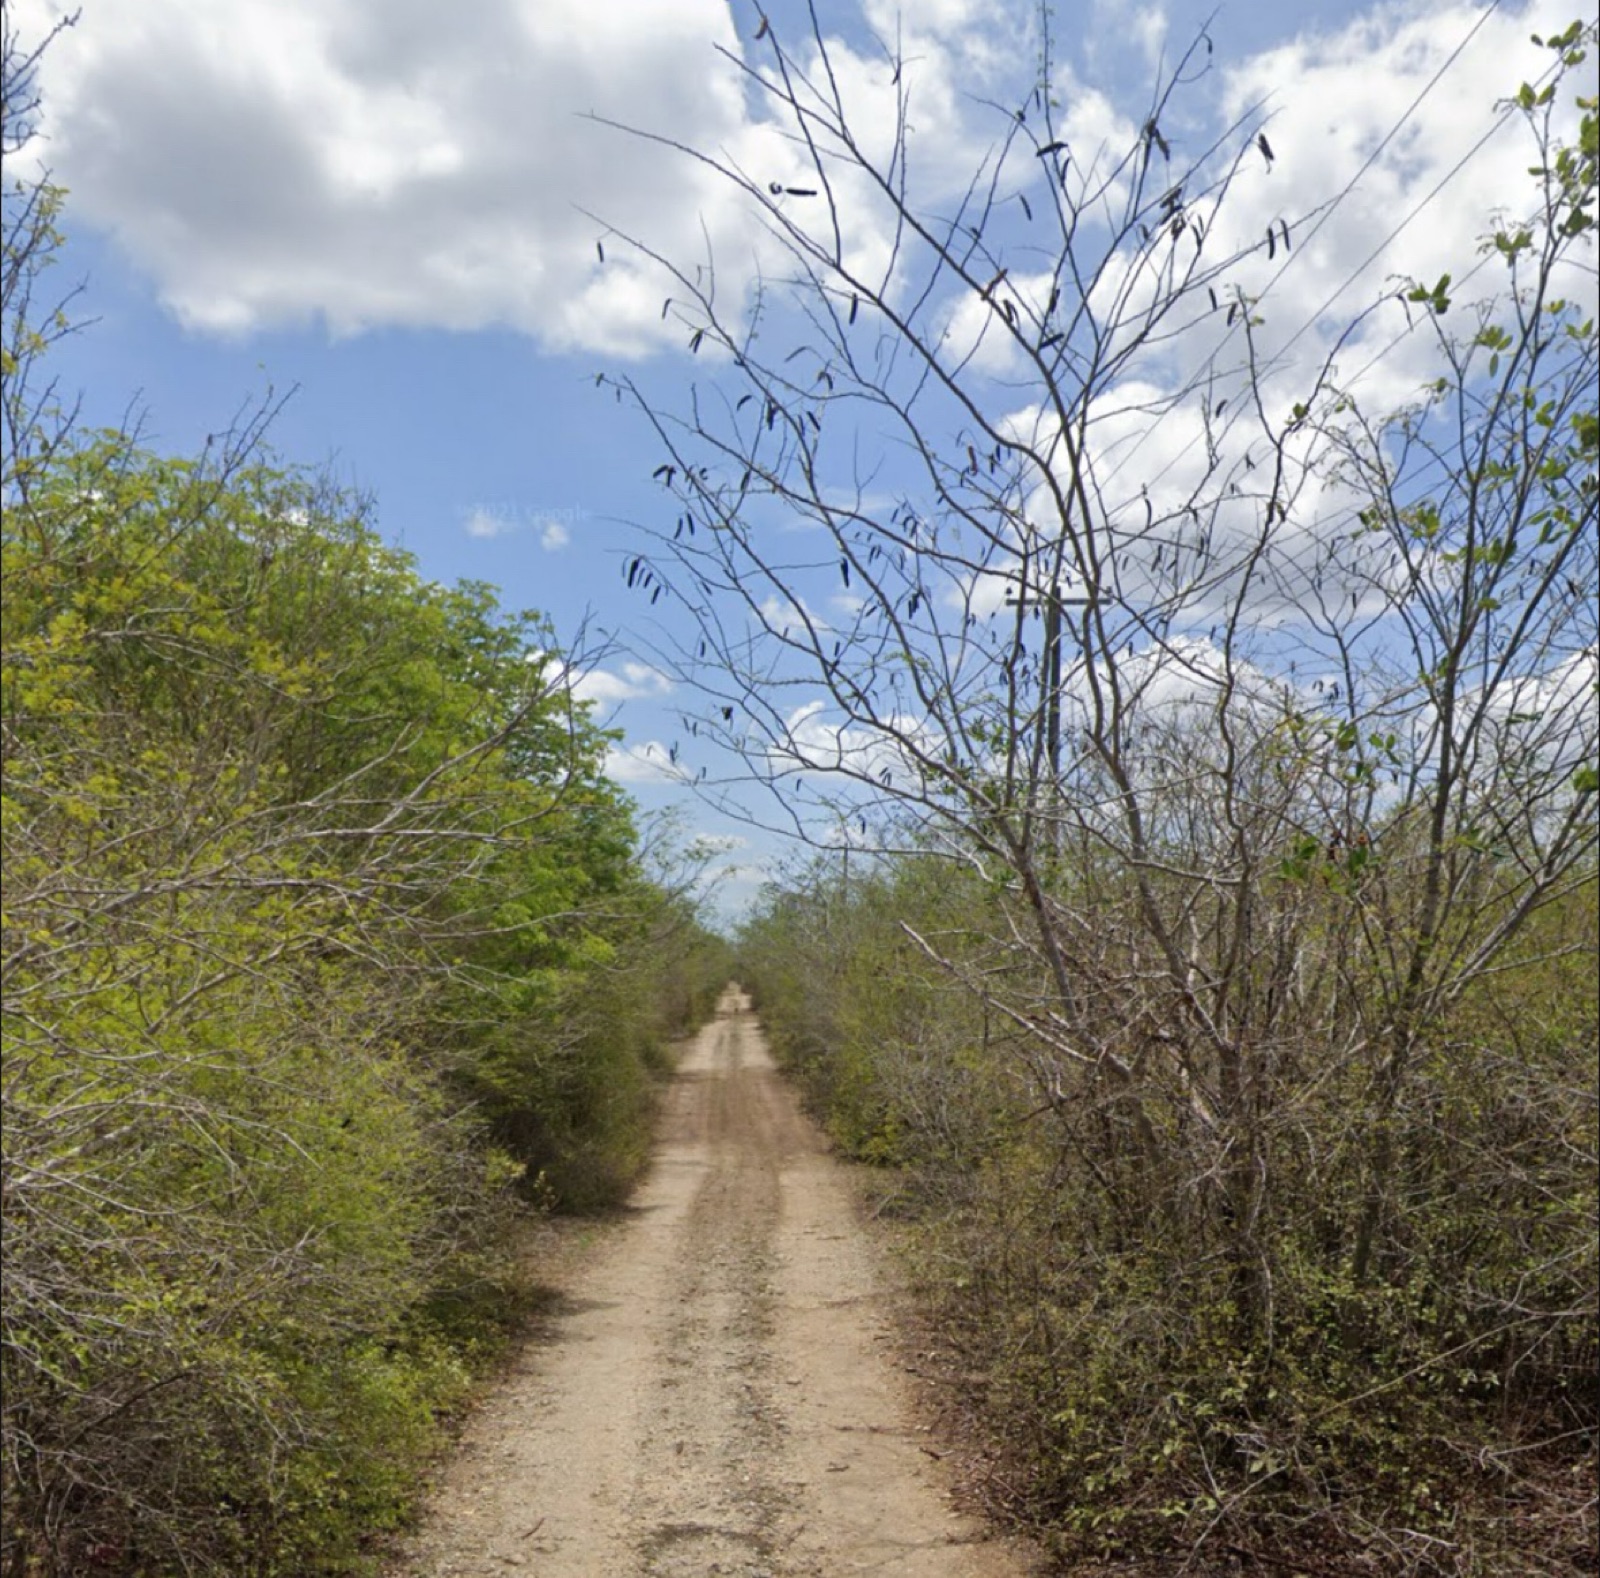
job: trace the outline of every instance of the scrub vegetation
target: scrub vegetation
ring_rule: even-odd
[[[1539,1575],[1586,1570],[1594,1550],[1596,909],[1594,884],[1547,908],[1504,962],[1429,1024],[1426,1047],[1379,1127],[1379,1073],[1354,1048],[1368,966],[1350,946],[1349,900],[1324,881],[1280,895],[1300,912],[1299,945],[1328,981],[1350,980],[1273,1044],[1270,1070],[1258,1073],[1248,1128],[1253,1172],[1243,1221],[1227,1197],[1226,1149],[1186,1112],[1181,1079],[1159,1073],[1155,1038],[1132,1085],[1061,1068],[1040,1051],[1026,1021],[1048,989],[1005,945],[1006,895],[934,858],[903,857],[842,880],[834,858],[774,893],[743,934],[739,966],[776,1047],[844,1151],[880,1169],[882,1210],[899,1221],[915,1284],[961,1394],[999,1452],[987,1490],[994,1512],[1044,1530],[1062,1556],[1125,1560],[1133,1571],[1220,1570],[1255,1557],[1305,1561],[1305,1570]],[[1380,1134],[1392,1156],[1385,1226],[1365,1274],[1355,1266]],[[1108,991],[1100,1032],[1111,1043],[1129,1035],[1118,1013],[1138,1011]],[[950,961],[991,983],[982,997],[951,978]],[[938,939],[944,963],[934,963],[910,931]],[[1085,905],[1087,919],[1110,927],[1115,912]]]
[[[816,863],[773,890],[743,936],[741,971],[779,1048],[846,1149],[889,1170],[924,1283],[1004,1456],[996,1495],[1076,1561],[1145,1563],[1148,1570],[1500,1575],[1588,1570],[1596,1557],[1596,1228],[1597,374],[1594,305],[1597,146],[1593,25],[1572,24],[1495,113],[1528,154],[1524,183],[1485,202],[1482,245],[1439,279],[1397,281],[1341,331],[1278,321],[1272,288],[1303,217],[1239,225],[1238,204],[1295,201],[1283,151],[1248,114],[1201,152],[1183,98],[1212,54],[1204,36],[1153,87],[1147,121],[1120,147],[1074,144],[1049,58],[992,107],[993,137],[968,179],[941,187],[918,166],[914,107],[897,71],[895,136],[870,117],[820,25],[792,42],[763,24],[752,86],[789,135],[782,181],[699,151],[747,200],[772,250],[753,313],[729,310],[712,271],[679,266],[672,298],[702,369],[680,405],[619,379],[654,438],[672,515],[636,568],[641,592],[678,599],[694,622],[676,661],[711,699],[695,727],[734,748],[817,848]],[[1361,373],[1396,348],[1422,376],[1399,408],[1369,409]]]
[[[1249,115],[1184,165],[1181,99],[1211,58],[1204,37],[1156,83],[1146,120],[1122,150],[1071,148],[1046,44],[967,186],[924,189],[899,68],[892,117],[865,130],[819,21],[792,47],[763,16],[749,78],[797,166],[780,180],[686,149],[743,194],[763,228],[763,279],[718,299],[715,268],[657,257],[702,380],[679,409],[623,375],[600,380],[642,419],[668,510],[625,576],[684,642],[661,660],[708,698],[693,729],[738,754],[815,857],[768,891],[739,938],[738,965],[779,1051],[845,1152],[878,1168],[926,1304],[994,1450],[993,1504],[1043,1534],[1068,1571],[1373,1573],[1483,1578],[1592,1570],[1597,1554],[1597,694],[1600,456],[1594,299],[1597,166],[1592,23],[1540,42],[1549,66],[1498,108],[1529,149],[1527,186],[1486,203],[1482,250],[1436,280],[1405,280],[1302,364],[1261,272],[1292,244],[1288,217],[1233,251],[1222,243],[1247,164],[1280,154]],[[523,1209],[613,1204],[640,1173],[667,1039],[707,1012],[729,962],[601,769],[607,741],[570,689],[587,659],[479,586],[439,587],[380,539],[368,502],[269,456],[251,418],[184,460],[76,424],[47,375],[71,306],[49,296],[60,196],[47,182],[7,189],[4,236],[4,1081],[3,1548],[5,1575],[358,1572],[411,1505],[417,1467],[526,1302],[507,1237]],[[1399,409],[1367,409],[1360,372],[1380,312],[1424,377]],[[26,136],[33,62],[7,33],[4,150]]]

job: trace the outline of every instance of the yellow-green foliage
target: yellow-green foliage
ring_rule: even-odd
[[[708,942],[688,908],[639,873],[629,806],[599,772],[605,739],[528,651],[552,646],[535,619],[502,615],[487,588],[433,586],[368,529],[357,501],[263,464],[224,474],[140,454],[110,434],[58,454],[7,513],[4,543],[4,1188],[4,1557],[7,1572],[80,1572],[88,1551],[121,1570],[301,1574],[359,1566],[365,1538],[403,1517],[439,1411],[460,1398],[470,1364],[506,1325],[512,1291],[491,1250],[514,1181],[548,1167],[578,1204],[616,1198],[639,1167],[665,1018],[691,1006],[662,985]]]
[[[987,948],[982,929],[987,901],[983,886],[951,864],[928,858],[857,874],[848,884],[824,864],[812,870],[809,885],[771,895],[741,934],[738,967],[772,1033],[778,1055],[800,1078],[814,1105],[846,1152],[864,1161],[900,1165],[928,1179],[967,1172],[991,1151],[1008,1110],[1023,1097],[1022,1083],[1000,1053],[1015,1037],[951,971],[934,967],[917,937],[959,961],[981,968]]]

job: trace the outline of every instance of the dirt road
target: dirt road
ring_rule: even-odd
[[[1030,1570],[1021,1555],[949,1508],[925,1431],[914,1422],[884,1334],[886,1311],[872,1252],[853,1214],[846,1178],[776,1072],[745,998],[731,988],[714,1019],[692,1043],[669,1095],[655,1165],[626,1222],[575,1269],[552,1342],[531,1347],[520,1367],[474,1419],[400,1571],[418,1578],[478,1578],[522,1569],[545,1578],[802,1578],[864,1573],[911,1578],[1017,1578]]]

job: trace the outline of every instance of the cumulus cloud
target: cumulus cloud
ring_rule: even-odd
[[[965,292],[945,306],[941,334],[943,360],[949,365],[963,365],[992,377],[1010,373],[1022,366],[1022,353],[1017,334],[1035,342],[1043,326],[1055,280],[1051,273],[1012,276],[990,297]]]
[[[442,16],[422,0],[247,0],[199,9],[180,0],[103,0],[47,52],[42,69],[48,143],[39,151],[72,194],[75,216],[112,232],[186,327],[223,334],[321,319],[337,335],[381,325],[519,329],[549,345],[638,353],[681,331],[660,321],[661,288],[650,267],[618,245],[602,265],[595,246],[603,228],[581,210],[623,216],[666,253],[700,255],[708,235],[733,254],[743,229],[725,188],[700,167],[586,119],[591,114],[668,132],[697,147],[734,144],[759,159],[738,81],[716,66],[715,47],[739,48],[728,6],[713,0],[619,0],[598,9],[577,0],[507,0]],[[52,12],[47,0],[23,4],[21,26],[40,37]]]
[[[248,0],[200,10],[180,0],[104,0],[44,58],[48,163],[72,193],[73,215],[112,231],[185,324],[220,333],[320,318],[336,333],[384,325],[517,329],[547,346],[635,354],[685,340],[652,271],[583,211],[619,220],[691,269],[711,251],[720,299],[736,307],[772,247],[732,189],[695,163],[587,120],[587,112],[665,131],[764,179],[803,170],[803,159],[714,49],[744,50],[725,3],[624,0],[596,11],[577,0],[499,0],[441,25],[421,0]],[[1497,263],[1474,271],[1489,208],[1529,190],[1527,141],[1514,121],[1497,132],[1495,103],[1548,60],[1527,38],[1565,25],[1564,0],[1485,11],[1457,0],[1375,9],[1237,62],[1178,98],[1188,121],[1169,127],[1176,162],[1204,147],[1222,123],[1245,119],[1222,152],[1247,154],[1225,202],[1190,198],[1207,227],[1207,258],[1245,252],[1217,284],[1259,296],[1255,349],[1270,372],[1263,398],[1269,417],[1281,419],[1360,308],[1389,293],[1397,275],[1455,274],[1458,309],[1505,281]],[[903,152],[916,198],[963,193],[974,169],[993,170],[998,120],[980,99],[1013,91],[1030,43],[985,0],[865,1],[832,55],[833,79],[862,147],[882,164]],[[1199,294],[1193,309],[1090,410],[1090,464],[1107,520],[1175,519],[1212,478],[1249,464],[1243,332]],[[1010,266],[1003,296],[1027,326],[1043,325],[1055,289],[1046,224],[1025,231],[1011,196],[1032,191],[1036,217],[1052,181],[1092,195],[1137,137],[1145,107],[1109,69],[1090,86],[1083,59],[1056,72],[1056,130],[1072,147],[1065,165],[1038,159],[1022,133],[996,187],[1005,211],[992,236]],[[1403,403],[1432,371],[1430,344],[1392,300],[1357,327],[1338,356],[1338,375],[1379,412]],[[930,302],[949,363],[966,355],[978,384],[1019,374],[1017,347],[993,303],[967,287]],[[866,276],[900,266],[878,195],[841,173],[846,257]],[[1142,0],[1096,0],[1095,18],[1127,58],[1160,52],[1166,12]],[[461,529],[482,540],[525,528],[551,553],[571,540],[561,519],[485,506],[467,512]],[[1303,506],[1277,534],[1290,559],[1345,505],[1319,478],[1300,476]],[[1205,539],[1223,557],[1254,530],[1262,505],[1251,484],[1223,501]],[[1006,607],[1005,551],[944,598],[980,615]],[[1135,322],[1157,279],[1131,250],[1108,271]],[[795,630],[806,603],[771,597],[756,610],[774,631]],[[657,693],[610,673],[590,678],[597,701]],[[1134,546],[1116,559],[1129,591],[1149,569]],[[1035,409],[1017,414],[1012,429],[1037,440],[1052,420]],[[50,0],[20,0],[20,18],[41,33]],[[1265,124],[1278,155],[1269,169],[1250,139]],[[823,605],[847,619],[859,609],[852,588]],[[795,207],[796,222],[826,224],[826,204]],[[1104,192],[1108,212],[1126,196],[1126,170]],[[1288,224],[1294,245],[1265,244],[1268,229]],[[770,45],[749,45],[752,69],[766,71]]]
[[[462,506],[458,511],[461,530],[472,539],[487,541],[525,532],[532,533],[543,551],[552,553],[561,551],[571,543],[570,520],[582,518],[583,511],[548,511],[526,507],[512,500],[490,500]]]
[[[767,769],[776,776],[811,772],[836,773],[888,783],[897,778],[903,784],[920,776],[914,753],[934,748],[934,735],[928,725],[912,717],[896,715],[886,720],[887,727],[880,729],[861,724],[839,722],[830,717],[827,703],[819,699],[790,710],[766,753]]]
[[[184,0],[102,0],[48,50],[41,69],[47,121],[37,154],[71,192],[75,218],[112,233],[185,327],[224,335],[320,321],[337,336],[383,326],[519,330],[549,347],[637,355],[687,339],[679,314],[660,310],[671,280],[607,228],[616,223],[660,254],[715,276],[719,308],[735,318],[764,266],[770,277],[774,240],[733,185],[697,161],[600,123],[613,121],[714,153],[758,186],[807,176],[809,158],[720,51],[744,52],[727,0],[621,0],[597,9],[580,0],[501,0],[449,17],[418,0],[247,0],[198,10]],[[991,5],[955,0],[903,9],[875,1],[829,40],[830,70],[857,144],[882,163],[901,149],[922,192],[955,191],[970,174],[974,92],[1015,60],[1015,34],[998,37]],[[849,265],[869,277],[890,272],[895,248],[881,193],[827,149]],[[66,8],[56,0],[18,0],[19,27],[38,38]],[[830,224],[824,206],[779,203],[800,226]],[[821,80],[812,46],[794,29],[797,66]],[[759,43],[748,56],[754,71],[771,69]]]
[[[809,607],[775,595],[769,595],[760,602],[755,611],[765,629],[780,636],[787,636],[792,633],[802,637],[808,629],[813,632],[828,631],[831,627],[827,620]]]
[[[1548,771],[1570,773],[1594,763],[1600,726],[1594,702],[1600,687],[1600,652],[1591,647],[1567,656],[1544,674],[1511,677],[1497,685],[1485,699],[1489,735],[1495,746],[1494,757],[1498,771],[1516,771],[1519,764],[1534,758]]]
[[[1279,435],[1331,357],[1334,385],[1379,418],[1409,403],[1440,370],[1426,312],[1412,315],[1395,299],[1400,279],[1452,275],[1450,329],[1470,334],[1472,308],[1508,286],[1504,266],[1479,248],[1497,206],[1515,211],[1533,201],[1527,129],[1497,106],[1523,80],[1537,80],[1550,58],[1528,35],[1557,33],[1567,20],[1558,0],[1537,0],[1519,11],[1450,4],[1376,8],[1325,31],[1310,29],[1223,72],[1214,107],[1222,122],[1241,122],[1219,157],[1244,155],[1224,200],[1188,198],[1185,214],[1204,223],[1206,261],[1234,258],[1214,286],[1223,302],[1237,289],[1253,300],[1250,345],[1240,315],[1213,310],[1201,288],[1085,407],[1083,474],[1107,528],[1104,574],[1120,597],[1137,606],[1201,576],[1207,587],[1186,597],[1185,614],[1203,630],[1238,589],[1232,573],[1270,535],[1270,558],[1260,561],[1250,613],[1258,625],[1293,619],[1298,605],[1382,604],[1382,583],[1365,564],[1330,562],[1330,546],[1356,511],[1355,493],[1319,465],[1315,423],[1285,442],[1281,477],[1261,464],[1272,451],[1256,409]],[[1146,332],[1169,251],[1189,262],[1193,233],[1130,238],[1109,260],[1089,301],[1108,362],[1120,349],[1108,323],[1123,322],[1122,346]],[[1098,190],[1114,158],[1139,136],[1117,103],[1062,68],[1059,127],[1072,148],[1062,175],[1075,197]],[[1015,596],[1015,564],[1025,537],[1036,552],[1051,540],[1055,511],[1041,486],[1031,487],[1013,525],[1015,552],[998,551],[948,601],[982,617],[1004,611]],[[970,291],[945,303],[946,350],[970,357],[969,371],[1004,378],[1022,365],[989,304]],[[1026,405],[997,425],[1018,443],[1060,460],[1060,422],[1049,406]],[[1175,169],[1211,132],[1189,104],[1170,127]],[[1035,322],[1041,280],[1017,275],[1022,321]],[[1111,219],[1126,196],[1125,176],[1092,211]],[[1593,305],[1593,272],[1564,282],[1571,296]],[[1276,156],[1270,167],[1252,140],[1267,127]],[[1101,0],[1105,14],[1134,15],[1130,0]]]
[[[572,692],[578,699],[601,705],[607,705],[635,699],[660,697],[672,691],[672,683],[666,675],[648,665],[634,661],[627,661],[617,670],[593,668],[575,676],[572,682]]]
[[[748,846],[749,840],[741,835],[721,833],[699,833],[690,840],[690,851],[707,856],[726,854]]]
[[[1479,242],[1496,208],[1522,209],[1531,203],[1530,143],[1519,117],[1497,108],[1523,81],[1536,79],[1549,65],[1549,52],[1531,45],[1529,33],[1555,34],[1570,20],[1570,8],[1555,0],[1537,0],[1521,9],[1460,4],[1374,9],[1325,34],[1305,33],[1228,71],[1222,109],[1229,118],[1263,106],[1277,158],[1274,168],[1252,160],[1219,218],[1218,242],[1256,247],[1238,283],[1264,300],[1264,353],[1286,359],[1285,373],[1304,378],[1355,314],[1393,288],[1398,274],[1432,281],[1451,272],[1458,307],[1504,289],[1505,271],[1493,262],[1479,270]],[[1408,399],[1430,367],[1428,335],[1406,333],[1406,316],[1397,306],[1366,320],[1340,355],[1341,371],[1378,407]],[[1294,249],[1273,257],[1261,242],[1275,218],[1290,221]]]
[[[1120,49],[1136,50],[1147,66],[1154,66],[1161,57],[1170,25],[1166,9],[1160,4],[1140,5],[1134,0],[1093,0],[1091,10],[1092,22],[1087,30],[1086,51],[1090,60],[1097,64]]]
[[[1203,637],[1182,637],[1135,652],[1119,665],[1119,681],[1143,716],[1171,726],[1203,730],[1214,718],[1218,697],[1226,690],[1232,712],[1242,708],[1264,717],[1281,713],[1287,690],[1283,683],[1237,653],[1230,654],[1215,643]],[[1064,690],[1064,707],[1078,727],[1086,725],[1092,709],[1087,677],[1080,664],[1072,670]]]
[[[1243,455],[1248,437],[1234,424],[1250,397],[1248,364],[1253,350],[1268,416],[1279,423],[1332,355],[1335,380],[1376,414],[1404,405],[1438,369],[1425,314],[1409,316],[1395,298],[1400,279],[1453,275],[1451,324],[1507,284],[1504,267],[1480,254],[1480,241],[1498,207],[1514,212],[1534,201],[1527,170],[1533,148],[1520,118],[1497,106],[1524,79],[1536,81],[1550,60],[1528,34],[1558,32],[1568,16],[1558,0],[1535,0],[1520,10],[1450,3],[1372,9],[1329,31],[1312,30],[1223,70],[1209,122],[1197,97],[1180,95],[1172,125],[1174,175],[1220,126],[1239,123],[1205,172],[1215,182],[1233,157],[1243,155],[1227,190],[1181,192],[1180,212],[1197,227],[1128,238],[1106,264],[1088,300],[1105,362],[1145,333],[1172,260],[1186,267],[1198,228],[1204,228],[1204,264],[1234,259],[1215,280],[1213,298],[1225,303],[1241,292],[1252,302],[1253,338],[1247,348],[1242,315],[1210,309],[1203,288],[1162,324],[1154,347],[1138,351],[1118,389],[1092,412],[1091,452],[1104,482],[1122,475],[1124,502],[1162,484],[1169,498],[1185,497],[1187,480],[1219,452],[1224,460]],[[1064,66],[1058,75],[1058,132],[1071,147],[1061,174],[1075,200],[1091,200],[1089,217],[1120,219],[1133,165],[1105,187],[1115,159],[1137,143],[1139,131],[1120,104]],[[969,291],[944,304],[949,349],[972,356],[972,369],[1002,375],[1017,364],[987,305]],[[1232,412],[1210,447],[1197,410],[1201,396]],[[1593,271],[1562,282],[1570,297],[1593,304]],[[1267,129],[1277,157],[1269,167],[1252,140]],[[1025,321],[1032,321],[1035,283],[1018,294]],[[1129,0],[1102,0],[1102,10],[1133,16]],[[1092,238],[1079,245],[1079,260],[1094,259]],[[1188,408],[1171,403],[1184,390]]]
[[[337,334],[380,325],[519,329],[550,345],[635,353],[683,339],[682,325],[661,317],[662,281],[618,243],[600,260],[601,220],[616,219],[691,268],[711,242],[722,288],[738,298],[764,245],[732,190],[699,164],[593,123],[590,114],[664,132],[692,147],[719,151],[759,180],[793,174],[794,153],[714,50],[742,51],[728,5],[717,0],[621,0],[597,10],[580,0],[502,0],[449,19],[419,0],[248,0],[200,10],[180,0],[102,0],[44,59],[49,164],[72,193],[76,216],[113,232],[185,325],[222,333],[321,319]],[[1283,164],[1272,179],[1260,172],[1236,203],[1240,236],[1287,208],[1303,219],[1344,186],[1478,14],[1454,4],[1372,12],[1327,35],[1304,34],[1229,71],[1220,110],[1228,116],[1265,101]],[[900,90],[907,94],[909,168],[923,191],[957,190],[992,142],[972,97],[1002,78],[1028,44],[974,0],[901,7],[870,0],[854,37],[834,40],[833,77],[863,149],[885,161],[894,147]],[[1316,305],[1395,218],[1407,214],[1515,83],[1531,25],[1558,25],[1560,0],[1541,0],[1524,13],[1502,8],[1314,240],[1284,306]],[[1135,123],[1102,91],[1065,72],[1057,84],[1077,181],[1095,169],[1100,150],[1125,147]],[[1413,237],[1418,271],[1469,256],[1479,215],[1446,200]],[[848,181],[842,192],[852,260],[866,272],[887,266],[890,233]],[[1161,6],[1098,0],[1102,21],[1149,58],[1159,53],[1166,23]],[[1513,192],[1524,179],[1520,152],[1490,148],[1472,165],[1474,189]],[[37,35],[59,5],[22,0],[20,22]],[[897,81],[888,54],[897,47],[906,57]]]
[[[614,239],[601,260],[606,222],[624,223],[667,257],[716,267],[722,302],[736,310],[772,246],[732,187],[696,162],[595,123],[593,115],[656,131],[726,158],[758,182],[797,174],[794,147],[714,51],[743,49],[723,0],[619,0],[598,10],[581,0],[504,0],[440,20],[423,0],[245,0],[200,10],[182,0],[104,0],[52,46],[43,63],[48,164],[70,190],[75,217],[112,232],[184,325],[218,334],[321,320],[337,335],[382,325],[518,329],[549,346],[634,354],[685,340],[654,267]],[[1493,119],[1492,104],[1541,67],[1526,35],[1562,25],[1564,0],[1490,15],[1437,89],[1427,83],[1482,14],[1462,2],[1376,10],[1247,59],[1225,73],[1218,113],[1229,118],[1262,106],[1281,159],[1274,173],[1250,165],[1224,212],[1218,246],[1251,241],[1284,217],[1305,237],[1287,269],[1255,258],[1237,283],[1271,288],[1274,322],[1314,326],[1323,303],[1363,304],[1395,265],[1431,278],[1473,256],[1480,204],[1435,197],[1396,251],[1358,268],[1378,239],[1413,214]],[[832,38],[832,77],[861,147],[885,164],[895,149],[902,92],[906,102],[905,155],[915,191],[954,194],[993,150],[994,128],[975,100],[1010,79],[1030,42],[978,0],[943,0],[909,8],[868,0],[849,38]],[[1060,131],[1074,148],[1068,179],[1094,186],[1137,130],[1132,112],[1064,66],[1057,79]],[[891,267],[892,237],[879,193],[840,170],[847,257],[868,277]],[[1526,185],[1525,151],[1501,136],[1470,159],[1470,191],[1512,197]],[[1153,59],[1167,28],[1162,6],[1097,0],[1102,28]],[[61,8],[54,0],[19,0],[19,24],[37,37]],[[978,308],[964,300],[948,308],[957,336],[984,328]],[[1417,112],[1368,169],[1363,166],[1419,94]],[[1003,338],[987,332],[979,355],[1004,356]],[[1052,178],[1023,148],[1029,182]],[[1398,387],[1410,372],[1402,355],[1390,358]],[[821,204],[795,217],[825,223]]]

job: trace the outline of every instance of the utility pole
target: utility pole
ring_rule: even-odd
[[[1052,800],[1058,801],[1061,771],[1061,655],[1064,608],[1087,606],[1089,599],[1085,597],[1063,597],[1060,582],[1055,582],[1051,589],[1046,606],[1044,663],[1046,686],[1046,756]]]
[[[1057,581],[1034,602],[1044,604],[1044,645],[1042,659],[1043,704],[1045,728],[1045,765],[1052,802],[1058,800],[1061,768],[1061,714],[1063,609],[1088,606],[1091,598],[1062,596],[1061,583]],[[1028,590],[1025,580],[1015,593],[1007,591],[1006,604],[1026,610],[1028,603]]]

